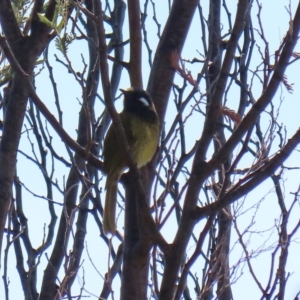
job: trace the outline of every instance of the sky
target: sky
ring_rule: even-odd
[[[248,226],[254,212],[258,214],[254,223],[245,236],[246,240],[250,236],[249,249],[256,249],[265,243],[267,238],[271,245],[276,237],[275,219],[278,215],[278,206],[273,204],[276,199],[272,186],[269,181],[236,204],[233,209],[239,212],[240,216],[237,220],[240,229],[244,230]],[[80,274],[84,273],[87,291],[98,294],[103,282],[102,276],[106,272],[107,266],[106,259],[108,255],[107,248],[102,239],[98,238],[99,231],[91,219],[88,223],[88,230],[86,248],[84,255],[84,264],[77,277],[76,289],[82,284]],[[49,50],[50,61],[54,68],[55,79],[57,83],[63,112],[63,126],[72,137],[76,139],[77,114],[80,109],[81,89],[74,81],[63,66],[55,62],[54,53],[58,53],[52,45]],[[285,7],[289,1],[278,1],[275,6],[273,1],[261,0],[263,25],[270,49],[270,53],[274,53],[285,34],[290,19]],[[289,67],[287,74],[289,81],[294,84],[294,93],[289,95],[282,86],[283,100],[281,104],[281,110],[278,122],[283,122],[286,127],[288,136],[299,127],[299,108],[300,84],[297,80],[300,67],[296,64]],[[50,217],[47,210],[46,201],[32,195],[23,189],[23,196],[25,200],[24,210],[29,221],[30,235],[35,246],[39,246],[43,238],[44,232],[43,223],[48,224]],[[42,179],[32,174],[40,174],[38,168],[20,154],[18,160],[18,177],[37,194],[45,196],[45,185]],[[260,299],[260,293],[256,285],[249,276],[247,266],[242,264],[238,274],[244,273],[233,287],[235,299]],[[300,285],[299,241],[299,234],[291,250],[287,268],[292,273],[287,290],[286,299],[292,299]],[[35,71],[41,70],[41,75],[36,78],[37,92],[53,114],[57,115],[47,71],[40,64]],[[181,57],[188,60],[199,56],[198,51],[201,47],[198,19],[197,16],[192,25]],[[270,253],[275,250],[271,248],[260,256],[252,260],[253,265],[259,276],[260,281],[265,285],[267,280],[270,258]],[[85,56],[87,52],[86,46],[82,41],[78,41],[69,47],[74,70],[81,71],[84,66],[81,55]],[[22,293],[18,280],[17,272],[12,267],[9,271],[10,285],[10,299],[22,299]],[[187,145],[190,149],[200,133],[201,119],[192,118],[186,125],[186,131],[191,132]],[[153,51],[158,41],[156,26],[152,18],[152,10],[149,2],[148,20],[148,36]],[[287,206],[291,204],[293,198],[290,192],[296,191],[299,181],[297,176],[291,177],[285,178]],[[163,25],[168,10],[168,1],[155,1],[157,19]],[[241,257],[241,247],[235,243],[237,236],[235,230],[232,230],[232,267]],[[55,177],[62,189],[68,169],[61,164],[55,163]],[[174,226],[175,219],[171,218],[164,227],[162,231],[167,239],[170,243],[175,233]],[[31,153],[31,143],[25,130],[20,145],[27,153]],[[63,156],[68,157],[60,140],[48,125],[49,130],[53,136],[53,143],[58,146]],[[150,68],[146,54],[143,65],[144,77],[144,86],[146,86]],[[199,65],[186,63],[186,67],[195,77],[199,70]],[[229,94],[228,101],[229,108],[236,109],[235,93]],[[299,164],[297,153],[286,162],[287,167]],[[236,6],[236,1],[228,1],[227,5],[234,19]],[[125,88],[129,86],[129,81],[124,71],[120,87]],[[115,299],[118,299],[119,278],[112,283],[115,291]],[[299,207],[288,226],[290,230],[298,220],[297,214]],[[201,277],[202,264],[196,264],[192,269]],[[188,256],[192,254],[196,245],[191,241],[187,252]],[[63,196],[56,190],[54,201],[61,202]],[[12,250],[9,259],[9,265],[14,266],[15,262]],[[169,110],[170,116],[176,112],[171,100]],[[259,85],[254,91],[254,96],[258,97],[261,93]],[[297,7],[298,1],[294,0],[291,4],[292,12]],[[202,229],[203,221],[194,228],[196,233]],[[99,100],[95,108],[101,111],[103,107]],[[224,33],[228,25],[228,20],[224,17]],[[0,285],[0,295],[4,295],[3,285]],[[208,11],[206,4],[202,4],[204,13]],[[89,257],[98,257],[102,259],[90,261]],[[121,110],[121,101],[117,101],[117,108]],[[41,265],[46,263],[45,255],[43,255]],[[176,82],[181,85],[182,79],[177,77]],[[60,206],[56,206],[57,215],[60,213]],[[128,38],[128,32],[125,31],[124,39]],[[299,44],[294,51],[300,52]],[[261,41],[257,37],[257,43],[261,46]],[[269,126],[267,119],[263,126]],[[245,295],[245,288],[251,292]],[[125,61],[128,57],[128,50],[125,55]],[[51,247],[46,253],[51,254]],[[119,243],[115,239],[114,246]],[[256,3],[253,10],[257,11]],[[122,218],[118,222],[122,225]],[[258,229],[262,232],[255,233]],[[275,96],[279,100],[279,94]]]

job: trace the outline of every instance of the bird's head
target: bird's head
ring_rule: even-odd
[[[149,94],[144,90],[137,88],[130,88],[126,90],[120,89],[124,95],[124,111],[135,115],[149,121],[153,120],[154,118],[157,119],[157,115],[154,104]]]

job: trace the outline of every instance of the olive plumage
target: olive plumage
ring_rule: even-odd
[[[157,148],[159,137],[159,120],[152,100],[149,94],[144,90],[135,88],[131,88],[127,90],[121,90],[124,95],[124,108],[120,115],[120,119],[123,126],[133,159],[135,160],[138,168],[142,167],[151,160]],[[127,160],[123,148],[118,139],[116,131],[112,123],[107,133],[104,142],[104,149],[103,153],[104,159],[104,171],[107,175],[106,182],[106,192],[103,222],[103,228],[106,235],[110,234],[114,235],[116,230],[115,220],[117,196],[117,187],[118,181],[127,167]]]

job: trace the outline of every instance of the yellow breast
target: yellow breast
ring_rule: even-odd
[[[135,116],[131,115],[129,119],[130,119],[130,126],[126,128],[130,128],[130,132],[126,131],[127,136],[130,148],[131,148],[132,154],[136,161],[139,168],[149,162],[152,158],[157,148],[159,137],[159,125],[146,122]]]

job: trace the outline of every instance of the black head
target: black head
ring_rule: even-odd
[[[127,90],[124,90],[120,89],[124,95],[124,111],[131,113],[144,119],[150,122],[158,120],[157,119],[157,114],[152,100],[149,94],[145,91],[141,89],[135,88],[131,88]]]

